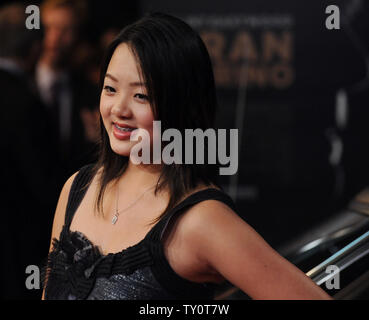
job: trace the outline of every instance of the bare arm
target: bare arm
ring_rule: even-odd
[[[59,239],[59,236],[62,230],[63,224],[64,226],[65,213],[69,194],[71,186],[75,176],[78,173],[75,173],[68,179],[64,185],[60,194],[55,213],[53,223],[49,252],[51,251],[52,247],[52,239],[57,238],[55,239]],[[44,300],[45,289],[43,289],[42,300]],[[46,287],[46,282],[45,285]]]
[[[313,300],[318,299],[331,299],[331,297],[300,270],[270,247],[258,233],[227,206],[215,200],[211,200],[201,203],[193,208],[193,214],[189,215],[189,236],[188,241],[200,260],[204,260],[207,265],[243,291],[253,299]]]

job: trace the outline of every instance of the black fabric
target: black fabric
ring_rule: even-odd
[[[90,165],[82,168],[73,181],[68,201],[63,229],[58,240],[53,239],[53,249],[50,254],[48,264],[49,272],[46,280],[45,299],[90,299],[103,296],[108,299],[115,297],[127,299],[145,299],[150,298],[155,299],[212,299],[216,285],[209,283],[196,283],[180,277],[170,266],[164,254],[163,241],[163,234],[168,227],[184,210],[195,204],[205,200],[213,199],[221,201],[236,210],[232,199],[223,192],[216,189],[211,188],[194,193],[181,202],[152,227],[143,240],[136,244],[118,253],[102,255],[96,246],[79,231],[70,231],[70,225],[74,215],[87,190],[92,177]],[[125,287],[116,290],[125,290],[129,287],[136,286],[133,294],[109,293],[104,295],[100,292],[96,293],[96,279],[106,279],[106,285],[110,285],[116,275],[124,275]]]
[[[32,92],[26,74],[16,74],[0,69],[0,97],[2,124],[0,128],[1,139],[0,144],[1,151],[0,166],[0,184],[1,192],[0,211],[2,215],[0,226],[0,248],[2,255],[0,267],[0,298],[11,299],[41,299],[40,290],[28,290],[25,285],[27,265],[39,265],[48,251],[54,209],[59,191],[55,172],[58,165],[56,153],[45,109],[38,97]]]
[[[68,201],[65,216],[65,224],[69,230],[69,228],[73,218],[74,214],[82,200],[88,188],[88,185],[92,178],[91,173],[92,163],[81,168],[75,178],[72,184],[70,192],[68,196]]]

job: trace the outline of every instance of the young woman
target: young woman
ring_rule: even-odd
[[[196,164],[134,164],[130,157],[130,152],[137,142],[129,140],[132,133],[142,130],[149,133],[151,144],[158,138],[153,135],[153,120],[160,120],[162,129],[174,128],[183,133],[185,129],[211,128],[215,113],[216,97],[211,63],[206,48],[198,35],[184,22],[171,16],[156,12],[123,29],[110,46],[102,70],[102,90],[100,102],[101,122],[101,154],[97,164],[85,166],[65,183],[56,210],[52,232],[52,242],[47,266],[43,298],[48,299],[212,299],[216,285],[228,280],[254,299],[330,299],[328,295],[316,285],[302,272],[278,254],[246,223],[237,215],[232,200],[217,186],[212,172],[215,166]]]

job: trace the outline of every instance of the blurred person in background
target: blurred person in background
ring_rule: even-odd
[[[41,55],[36,68],[36,80],[38,89],[43,102],[48,106],[50,120],[54,128],[62,166],[60,170],[60,178],[62,182],[83,163],[93,158],[93,147],[97,135],[93,134],[98,131],[98,116],[96,112],[98,97],[98,90],[77,67],[75,62],[79,52],[77,42],[81,38],[82,30],[88,15],[87,2],[82,0],[45,0],[41,6],[41,20],[44,31],[44,37]]]
[[[2,109],[1,142],[1,204],[0,242],[2,254],[0,268],[0,297],[7,299],[39,299],[39,290],[28,290],[25,285],[27,266],[40,264],[48,249],[46,243],[50,236],[49,229],[52,223],[52,215],[57,197],[58,189],[56,185],[55,172],[57,158],[50,135],[51,128],[47,118],[46,110],[37,95],[31,75],[40,53],[42,37],[41,31],[36,29],[28,30],[25,26],[26,17],[24,4],[11,4],[0,9],[0,101]]]

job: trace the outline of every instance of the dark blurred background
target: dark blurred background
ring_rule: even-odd
[[[63,159],[65,141],[61,132],[55,132],[60,145],[48,144],[50,153],[61,163],[44,174],[53,176],[53,184],[46,188],[53,194],[48,197],[50,203],[42,215],[46,231],[42,230],[39,223],[37,232],[45,234],[46,246],[41,249],[47,251],[57,194],[66,178],[84,164],[94,160],[99,97],[98,86],[99,68],[105,47],[120,29],[150,11],[162,11],[182,18],[198,31],[208,48],[213,64],[218,92],[219,106],[217,117],[217,128],[238,128],[240,136],[239,167],[237,175],[220,177],[221,183],[235,200],[241,216],[251,225],[275,248],[284,245],[302,233],[343,209],[354,195],[369,184],[369,127],[367,123],[369,116],[369,2],[361,0],[312,1],[274,0],[242,1],[238,0],[200,1],[180,1],[158,0],[154,1],[74,0],[82,5],[84,14],[78,14],[78,41],[71,41],[65,52],[69,61],[51,62],[58,74],[69,79],[70,97],[74,97],[72,81],[78,82],[76,100],[70,99],[70,123],[80,123],[83,130],[74,131],[72,124],[68,138],[79,142],[69,152],[69,159]],[[42,66],[53,60],[52,55],[41,55],[38,61],[27,73],[35,93],[49,111],[47,94],[42,95],[43,79],[52,79],[50,75],[45,76]],[[340,30],[328,30],[324,24],[328,15],[324,10],[331,4],[338,5],[340,12]],[[42,30],[43,45],[41,50],[45,50],[45,38],[50,31],[43,22]],[[44,116],[60,125],[60,119],[46,111]],[[50,1],[26,1],[25,4],[41,5]],[[15,1],[1,1],[2,6]],[[52,92],[52,85],[44,90]],[[51,21],[59,19],[52,16]]]

